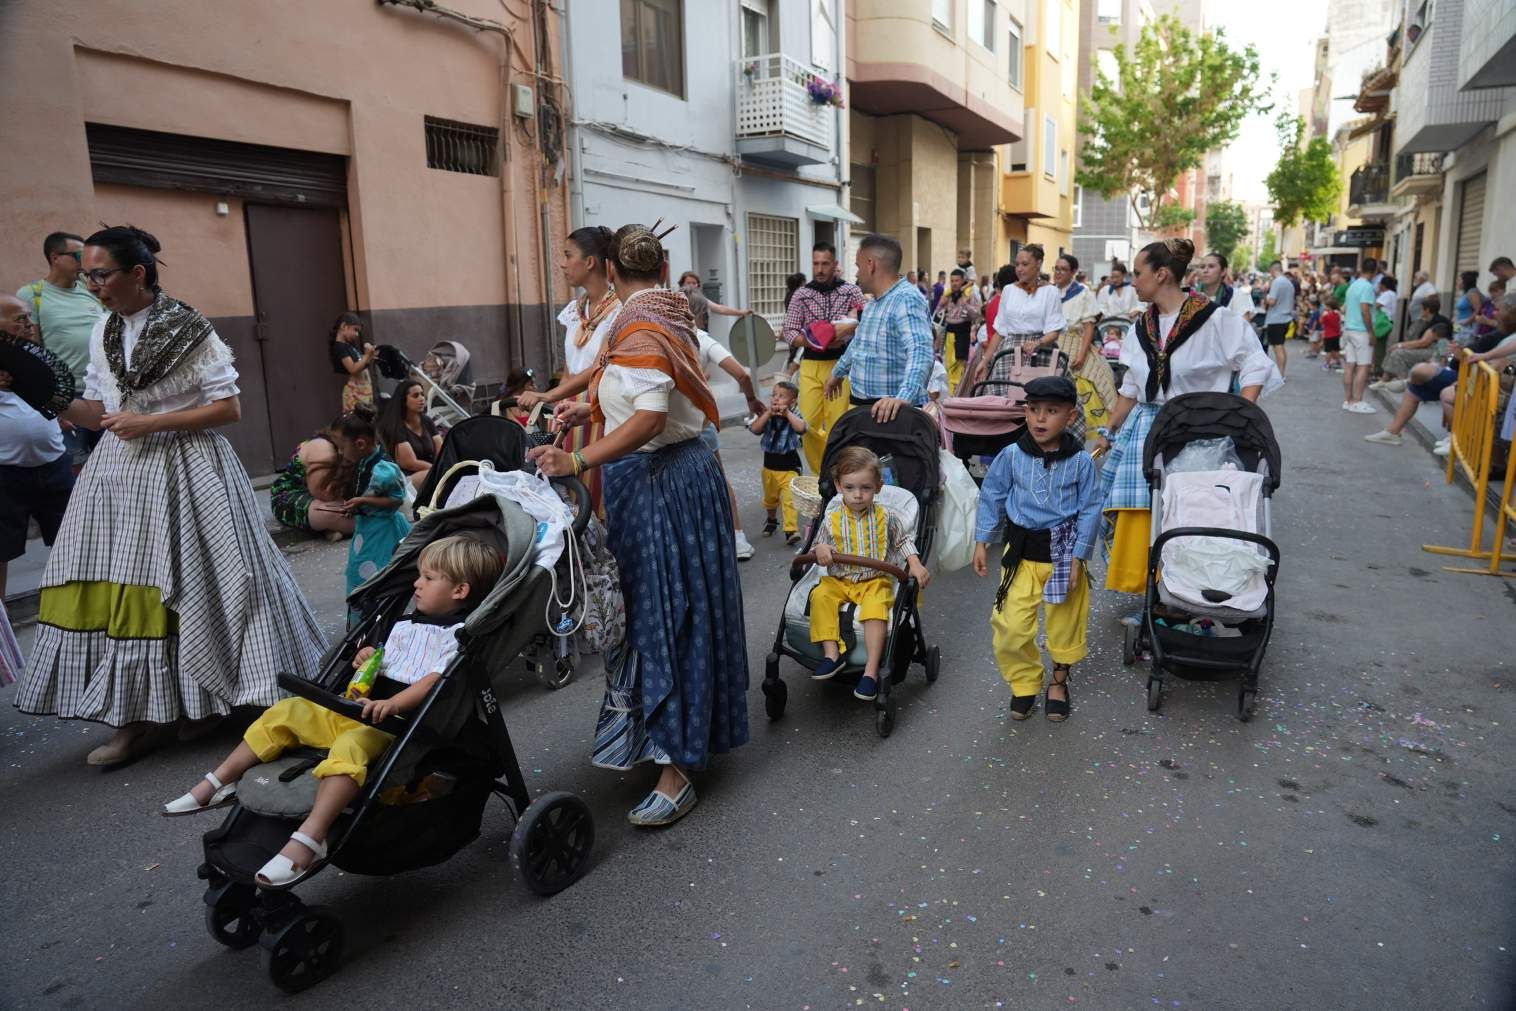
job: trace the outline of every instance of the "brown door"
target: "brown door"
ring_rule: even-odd
[[[266,468],[257,466],[260,461],[247,461],[251,473],[268,472],[283,465],[297,444],[340,414],[342,380],[330,367],[327,350],[329,329],[336,316],[346,308],[346,288],[341,247],[340,218],[335,210],[251,204],[245,205],[255,311],[255,334],[263,368],[268,425],[273,455]],[[244,400],[257,396],[256,391],[246,390]]]

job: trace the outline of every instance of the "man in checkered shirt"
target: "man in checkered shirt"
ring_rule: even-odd
[[[812,259],[813,276],[811,281],[797,289],[788,306],[782,330],[782,338],[792,346],[804,348],[798,379],[798,412],[810,425],[803,438],[803,451],[813,473],[819,474],[826,439],[833,424],[849,407],[846,388],[838,398],[827,399],[822,392],[835,364],[842,355],[849,335],[847,328],[839,327],[836,340],[824,350],[806,345],[807,328],[813,323],[855,319],[864,301],[861,290],[841,276],[834,245],[820,241],[813,246]]]
[[[902,407],[923,405],[933,362],[933,339],[926,299],[901,276],[902,248],[892,237],[872,233],[861,242],[856,258],[858,285],[874,299],[864,310],[853,339],[834,368],[825,388],[827,398],[841,397],[844,382],[851,380],[850,404],[870,407],[875,421],[891,422]]]

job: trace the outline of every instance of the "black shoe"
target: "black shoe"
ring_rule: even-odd
[[[1065,698],[1061,700],[1052,699],[1050,695],[1045,699],[1045,716],[1049,721],[1060,722],[1068,718],[1071,711],[1071,692],[1068,681],[1071,666],[1063,664],[1055,664],[1053,670],[1053,679],[1049,686],[1061,686],[1064,690]],[[1064,677],[1059,678],[1060,671]]]
[[[767,537],[773,535],[779,527],[778,519],[771,516],[766,521],[762,529],[762,535]]]
[[[1037,698],[1036,694],[1025,696],[1013,696],[1010,706],[1010,714],[1012,719],[1019,721],[1028,719],[1030,715]]]
[[[793,546],[801,542],[801,535],[796,531],[788,531],[785,536],[787,546]]]

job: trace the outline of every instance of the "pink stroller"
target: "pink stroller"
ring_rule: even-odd
[[[941,424],[944,446],[963,462],[978,479],[983,474],[973,465],[976,457],[993,457],[1020,437],[1025,426],[1024,385],[1031,380],[1046,375],[1068,375],[1068,356],[1060,351],[1047,352],[1054,362],[1050,365],[1033,365],[1043,354],[1025,357],[1019,344],[996,354],[987,371],[989,378],[972,386],[969,395],[948,398],[943,402]]]

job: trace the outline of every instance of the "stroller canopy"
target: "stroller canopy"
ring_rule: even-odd
[[[472,385],[472,374],[469,366],[471,355],[467,348],[457,341],[444,340],[433,345],[422,365],[423,370],[438,384],[449,388],[455,385]]]
[[[934,499],[940,483],[939,434],[936,424],[930,416],[917,408],[902,408],[892,422],[880,423],[874,420],[869,407],[857,407],[844,414],[832,428],[826,443],[819,482],[824,499],[834,494],[831,473],[837,453],[850,446],[860,446],[871,450],[879,456],[893,456],[896,481],[924,502]]]
[[[498,471],[525,470],[528,445],[527,434],[521,426],[508,418],[485,415],[465,419],[450,429],[424,482],[417,494],[417,502],[424,505],[431,502],[437,487],[452,467],[459,462],[489,460]]]
[[[1267,462],[1266,486],[1270,492],[1277,490],[1281,479],[1281,454],[1267,414],[1257,405],[1230,393],[1201,392],[1180,395],[1167,401],[1153,422],[1144,447],[1143,468],[1151,488],[1162,477],[1154,462],[1160,454],[1170,460],[1188,443],[1200,439],[1231,437],[1246,469],[1257,472],[1259,461]]]

